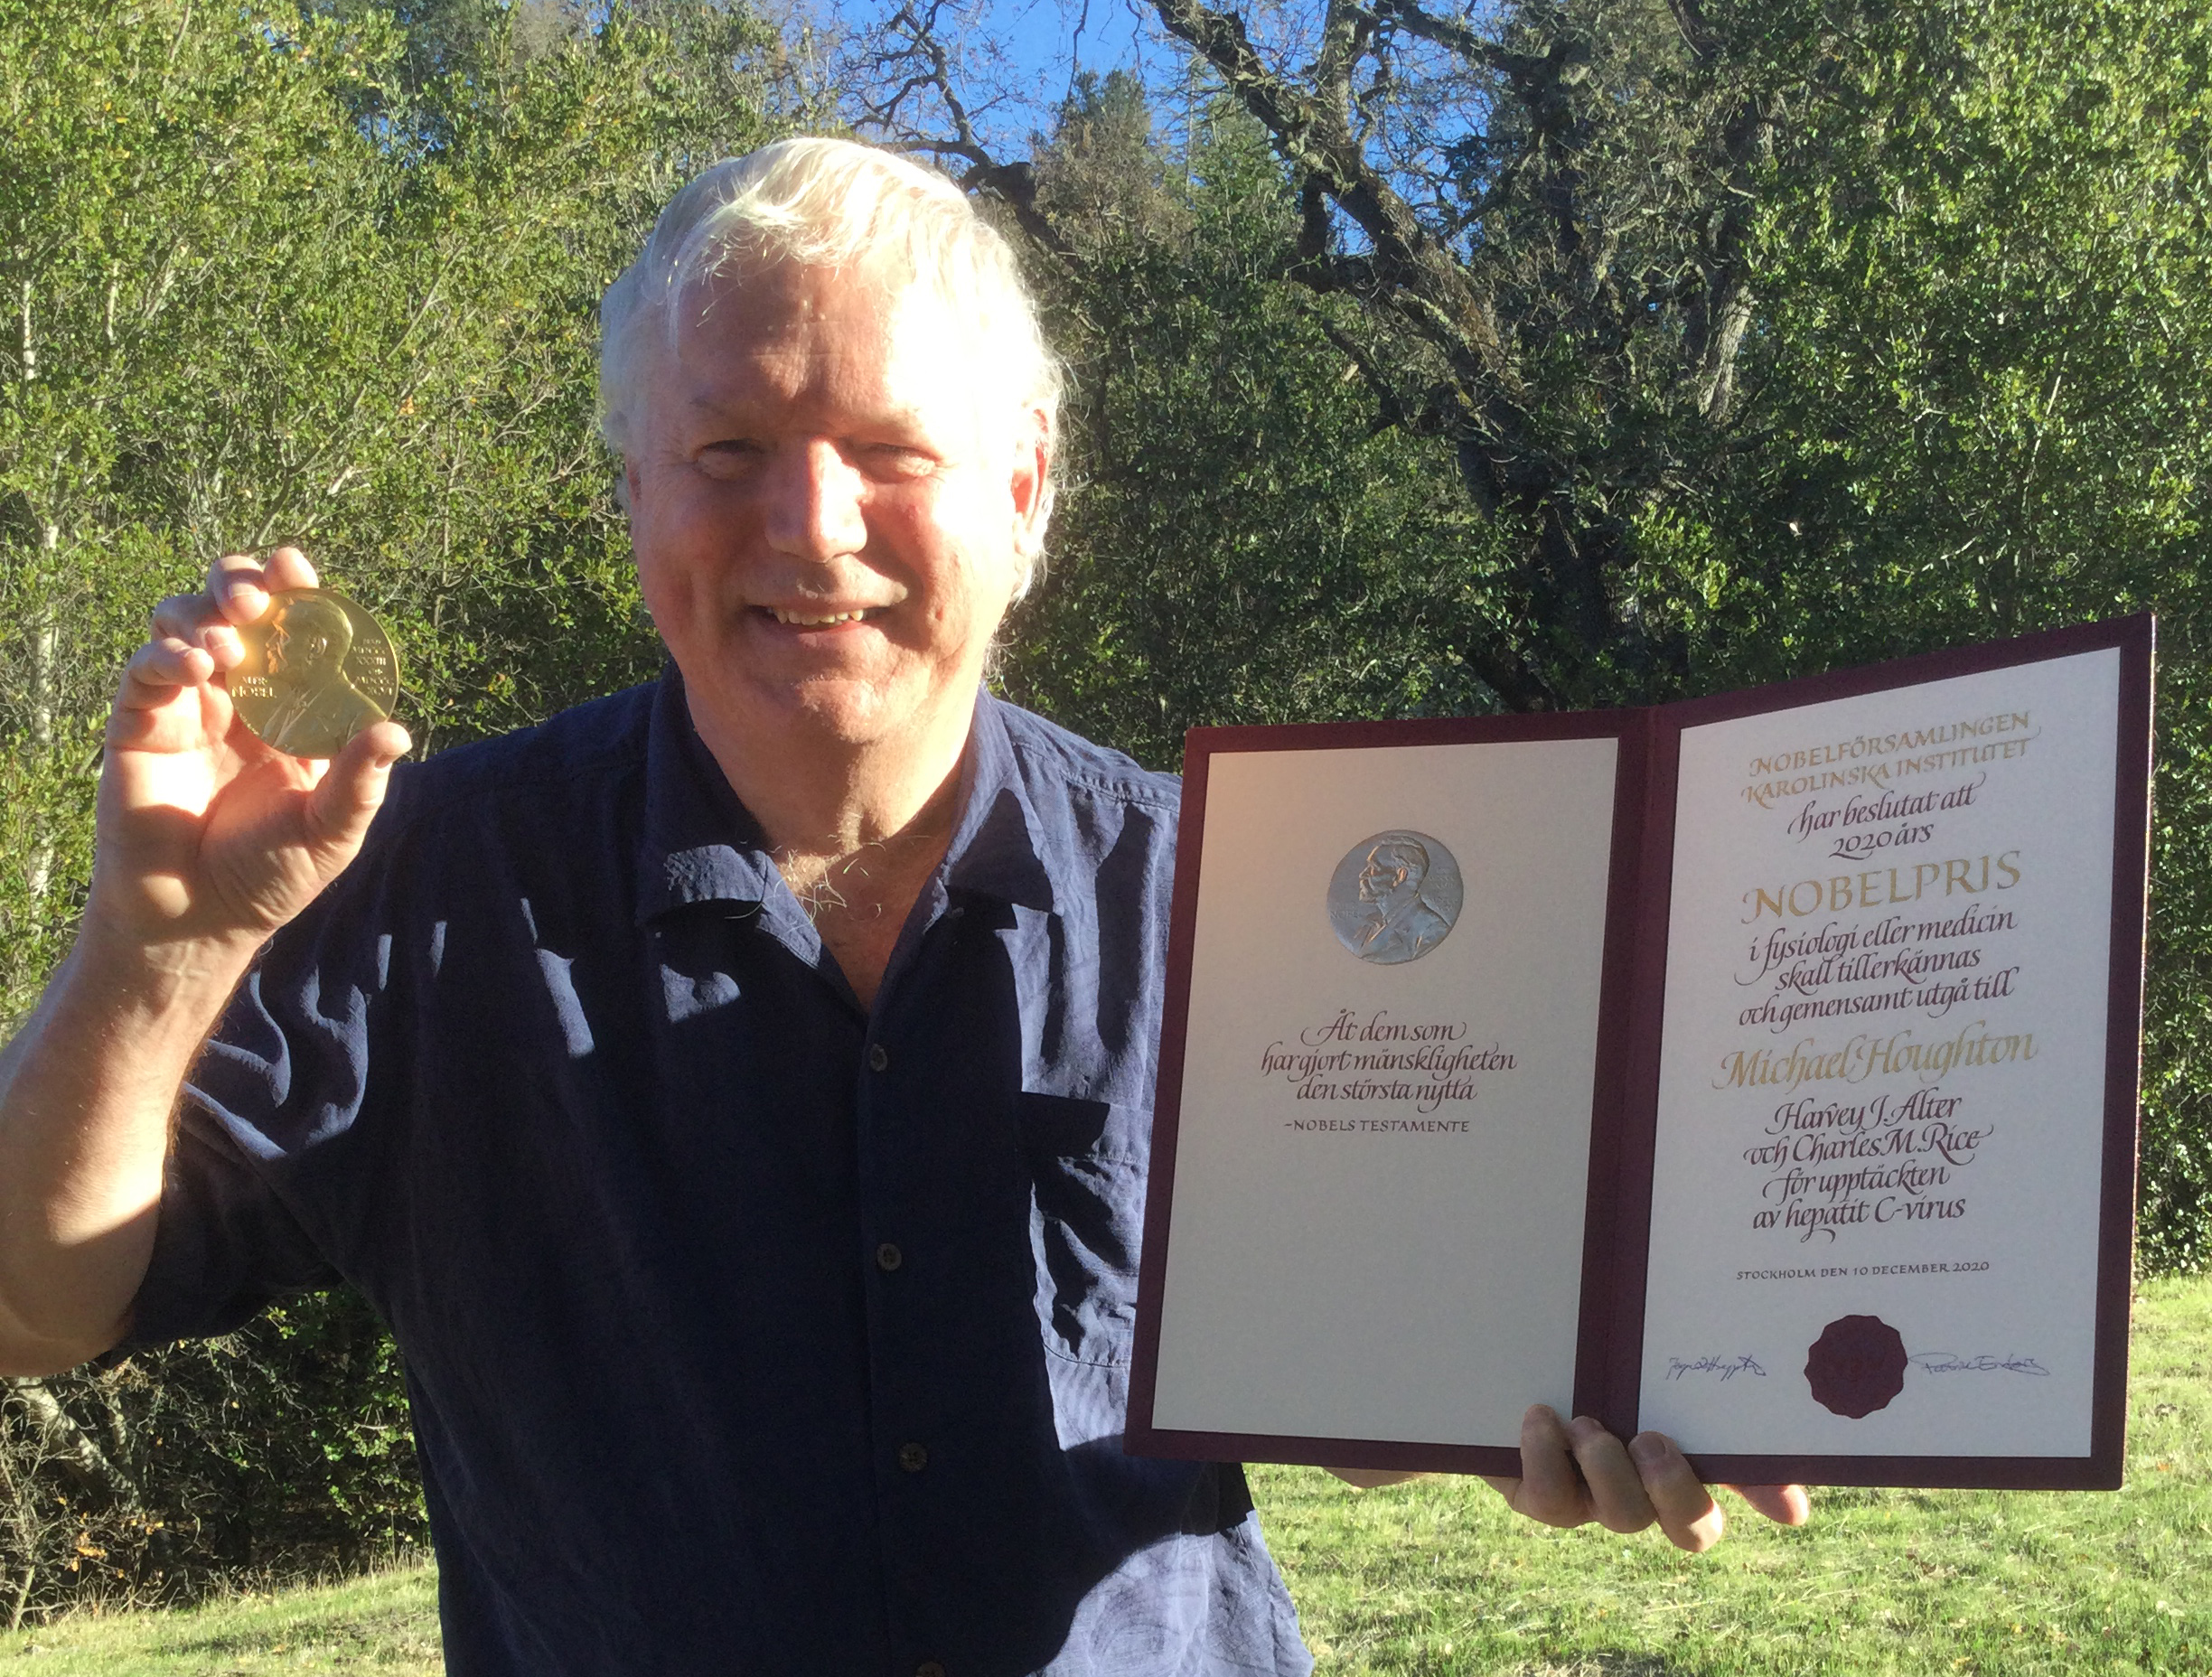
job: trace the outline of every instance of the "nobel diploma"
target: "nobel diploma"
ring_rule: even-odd
[[[1672,1434],[1709,1477],[1884,1484],[2110,1485],[2119,1474],[2146,839],[2151,624],[2134,619],[1657,709],[1578,716],[1195,732],[1192,740],[1140,1301],[1130,1445],[1158,1453],[1511,1471],[1520,1412],[1531,1401]]]

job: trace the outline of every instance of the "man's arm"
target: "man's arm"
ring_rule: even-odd
[[[1695,1554],[1711,1547],[1723,1534],[1726,1517],[1671,1438],[1654,1431],[1641,1432],[1625,1443],[1588,1416],[1564,1422],[1549,1406],[1536,1405],[1523,1416],[1521,1440],[1523,1475],[1518,1478],[1484,1476],[1516,1512],[1551,1526],[1573,1527],[1594,1521],[1617,1532],[1631,1532],[1656,1523],[1673,1545]],[[1790,1525],[1804,1524],[1810,1516],[1809,1500],[1802,1485],[1729,1486],[1767,1518]],[[1363,1490],[1397,1484],[1426,1476],[1382,1470],[1332,1468],[1337,1476]]]
[[[80,937],[29,1020],[0,1056],[0,1374],[40,1374],[69,1367],[115,1344],[129,1329],[129,1311],[151,1256],[170,1121],[189,1068],[263,940],[302,911],[357,853],[408,736],[389,721],[362,733],[326,766],[273,753],[239,726],[218,675],[243,657],[236,628],[267,612],[268,590],[314,585],[305,557],[286,548],[262,565],[235,555],[217,563],[204,593],[164,602],[148,641],[128,665],[107,731],[92,888]]]

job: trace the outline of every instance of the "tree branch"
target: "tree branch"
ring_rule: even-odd
[[[1366,300],[1405,315],[1411,327],[1443,351],[1463,378],[1476,385],[1518,383],[1486,299],[1452,257],[1420,225],[1413,211],[1359,151],[1343,112],[1289,85],[1269,67],[1247,37],[1242,19],[1194,0],[1154,0],[1155,8],[1168,31],[1199,52],[1269,133],[1278,151],[1305,182],[1310,178],[1363,230],[1371,244],[1375,286]],[[1315,271],[1308,263],[1298,276],[1307,283]]]
[[[909,0],[885,24],[886,31],[904,37],[905,45],[885,57],[886,63],[920,57],[920,66],[905,73],[886,98],[863,103],[869,120],[895,136],[899,149],[930,154],[940,161],[951,156],[969,165],[957,178],[963,191],[989,195],[1006,205],[1026,234],[1042,248],[1064,260],[1074,258],[1073,246],[1038,209],[1035,172],[1026,161],[1003,164],[993,158],[979,137],[968,108],[957,90],[950,55],[936,30],[944,0],[935,0],[919,15]],[[950,136],[931,137],[906,126],[902,110],[912,95],[933,91],[943,106],[953,130]]]

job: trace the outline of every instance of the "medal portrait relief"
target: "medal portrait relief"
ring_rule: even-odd
[[[359,687],[345,666],[357,641],[353,618],[339,597],[318,592],[301,591],[277,597],[261,651],[261,694],[247,719],[257,734],[274,748],[300,756],[329,756],[356,734],[389,715],[388,709]]]
[[[1378,964],[1398,964],[1420,959],[1442,942],[1455,924],[1463,902],[1463,883],[1455,857],[1440,841],[1422,832],[1391,830],[1371,836],[1351,849],[1335,869],[1327,896],[1331,925],[1343,946],[1364,960]]]

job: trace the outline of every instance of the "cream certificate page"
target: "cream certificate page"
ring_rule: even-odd
[[[1512,1447],[1530,1402],[1570,1403],[1577,1344],[1595,1058],[1618,745],[1611,739],[1215,754],[1210,759],[1168,1242],[1161,1295],[1154,1424],[1167,1429]]]
[[[1901,1456],[2088,1454],[2110,969],[2119,652],[2104,651],[1687,729],[1682,736],[1639,1419],[1692,1451]]]

